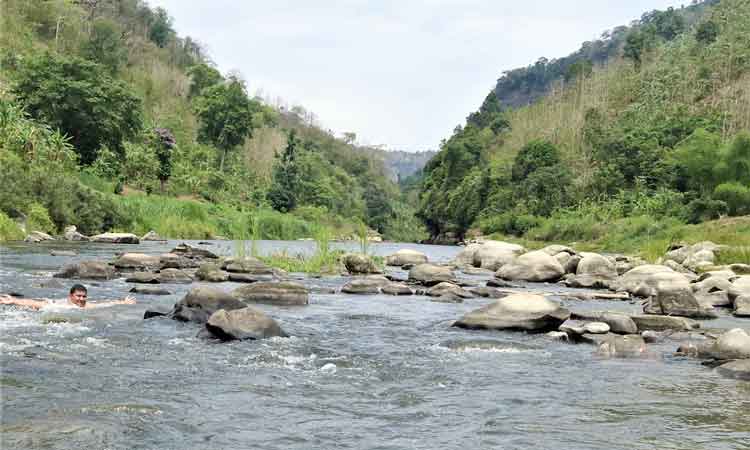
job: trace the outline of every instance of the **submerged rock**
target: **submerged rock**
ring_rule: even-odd
[[[188,284],[193,281],[192,277],[185,272],[181,270],[172,268],[168,268],[160,270],[159,275],[159,279],[161,283],[182,284]]]
[[[474,294],[468,291],[467,291],[455,284],[447,282],[441,282],[428,290],[427,295],[433,297],[440,297],[449,294],[463,299],[474,298]]]
[[[398,266],[423,264],[428,262],[428,257],[423,253],[415,250],[407,249],[402,249],[391,255],[385,257],[385,262],[387,266]]]
[[[371,278],[355,278],[344,285],[341,290],[344,293],[359,295],[378,294],[381,288],[391,284],[387,279]]]
[[[605,357],[621,357],[629,358],[642,356],[646,351],[646,345],[644,340],[641,336],[635,335],[619,335],[610,333],[605,335],[589,335],[591,338],[596,339],[601,336],[601,340],[598,344],[597,355]]]
[[[53,276],[57,278],[70,278],[85,279],[108,280],[112,279],[116,276],[114,268],[105,262],[97,261],[85,261],[67,265],[58,273]]]
[[[572,318],[606,323],[609,327],[612,333],[621,334],[638,334],[638,327],[631,317],[625,314],[605,311],[603,312],[573,313]]]
[[[171,295],[171,292],[165,289],[160,287],[142,286],[137,286],[130,289],[129,292],[134,293],[145,295]]]
[[[76,256],[79,254],[74,251],[70,250],[54,250],[50,251],[50,256],[63,257],[71,257]]]
[[[170,254],[171,253],[190,258],[195,259],[200,259],[204,258],[211,259],[219,259],[218,255],[206,249],[196,247],[186,243],[181,243],[171,250]]]
[[[151,272],[134,272],[128,276],[125,280],[126,282],[131,283],[157,284],[161,283],[160,282],[159,274]]]
[[[260,275],[273,275],[274,273],[272,268],[257,258],[251,257],[246,257],[239,259],[231,258],[226,260],[221,266],[221,269],[231,273],[238,273]]]
[[[224,282],[229,280],[229,273],[221,269],[219,264],[211,263],[203,263],[199,268],[195,275],[200,280],[211,282]]]
[[[271,318],[262,311],[252,307],[247,307],[227,311],[223,309],[217,311],[210,316],[206,324],[206,329],[214,336],[223,340],[254,340],[275,337],[288,337],[275,320]]]
[[[547,299],[542,296],[533,294],[512,294],[493,303],[467,314],[452,325],[464,328],[506,329],[534,331],[555,331],[566,320],[570,317],[570,312],[556,303]]]
[[[231,292],[233,296],[244,302],[255,303],[261,303],[286,306],[299,305],[307,305],[309,301],[309,295],[307,289],[301,284],[294,282],[258,282],[250,285],[240,287]]]
[[[723,376],[734,379],[750,381],[750,360],[746,359],[731,361],[721,365],[716,368],[717,372]]]

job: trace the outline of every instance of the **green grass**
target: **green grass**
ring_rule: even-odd
[[[11,219],[7,215],[0,211],[0,241],[4,241],[21,240],[24,238],[24,234],[20,227]]]

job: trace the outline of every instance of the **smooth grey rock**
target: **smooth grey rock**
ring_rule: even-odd
[[[615,281],[614,277],[608,278],[594,274],[582,274],[580,275],[567,275],[563,281],[566,286],[576,288],[601,289],[610,289]]]
[[[539,250],[551,256],[555,256],[562,253],[566,253],[569,255],[574,255],[578,253],[570,247],[562,245],[556,244],[545,246],[545,247]]]
[[[205,323],[213,313],[221,309],[230,310],[245,308],[247,305],[227,292],[210,287],[200,286],[191,289],[182,300],[176,303],[170,315],[173,319],[181,321],[187,321],[199,323]]]
[[[649,279],[648,283],[652,288],[653,297],[651,297],[649,305],[646,310],[649,313],[664,315],[668,315],[701,318],[713,318],[717,316],[713,310],[713,306],[709,304],[701,304],[696,298],[687,279],[681,274],[673,272],[657,273]]]
[[[714,343],[701,349],[701,356],[721,360],[744,359],[750,359],[750,335],[744,330],[740,328],[736,328],[728,331],[718,337]]]
[[[683,317],[656,315],[632,315],[631,318],[638,328],[639,331],[651,330],[656,331],[672,330],[681,331],[688,331],[700,327],[700,324],[694,320]]]
[[[509,295],[509,293],[501,291],[498,289],[491,287],[475,287],[469,290],[469,291],[476,296],[486,298],[492,298],[496,299],[503,298]]]
[[[734,301],[734,307],[733,314],[738,317],[750,317],[750,295],[739,295]]]
[[[128,252],[122,254],[115,258],[112,264],[118,269],[136,269],[140,270],[147,269],[154,269],[160,267],[161,263],[160,257],[156,255],[149,255],[141,253],[134,253]]]
[[[583,325],[584,332],[590,334],[605,334],[609,332],[610,328],[608,324],[601,322],[588,322]]]
[[[239,273],[261,275],[273,275],[274,273],[273,268],[272,268],[257,258],[251,257],[247,257],[243,258],[230,258],[224,261],[221,265],[221,269],[231,273]]]
[[[626,291],[634,295],[642,297],[648,297],[654,294],[654,290],[656,282],[655,275],[663,273],[677,273],[665,266],[648,264],[635,267],[619,277],[613,285],[613,289],[619,291]]]
[[[99,243],[126,244],[139,244],[140,240],[135,234],[129,233],[113,233],[109,232],[100,234],[90,237],[91,241]]]
[[[214,336],[223,340],[244,340],[249,339],[254,340],[275,337],[288,337],[275,320],[271,318],[258,308],[248,307],[228,311],[223,309],[217,311],[210,316],[206,324],[206,329]]]
[[[394,295],[398,296],[403,295],[414,295],[413,291],[406,285],[402,283],[389,283],[381,288],[383,293],[389,295]]]
[[[590,275],[610,279],[617,277],[617,271],[614,263],[602,255],[595,253],[583,252],[585,253],[581,253],[582,258],[577,266],[576,275]]]
[[[555,258],[544,252],[540,251],[533,251],[524,254],[512,261],[502,266],[495,275],[499,278],[514,281],[519,280],[536,282],[553,281],[557,281],[565,272],[563,268]]]
[[[181,243],[169,252],[171,253],[190,258],[197,259],[219,259],[218,255],[208,250],[185,243]]]
[[[54,275],[54,277],[59,278],[95,279],[98,280],[109,280],[115,278],[115,271],[113,267],[104,262],[98,261],[84,261],[64,266],[60,272]]]
[[[290,306],[307,305],[309,301],[309,294],[306,288],[302,285],[295,282],[286,281],[284,282],[259,282],[240,287],[232,291],[232,295],[244,302],[253,303],[261,303],[285,306]]]
[[[750,265],[741,263],[734,263],[729,265],[729,267],[732,272],[739,275],[745,275],[750,274]]]
[[[474,254],[474,266],[496,271],[506,264],[507,264],[526,251],[522,246],[500,241],[486,241],[481,246]]]
[[[545,335],[554,340],[564,341],[565,342],[569,341],[569,337],[568,333],[560,331],[551,331],[546,333],[547,334]]]
[[[160,267],[162,269],[170,268],[181,269],[195,268],[199,267],[198,261],[184,256],[172,253],[168,253],[159,255]]]
[[[203,263],[199,268],[195,275],[199,280],[211,282],[224,282],[229,280],[229,273],[225,271],[221,270],[220,265],[213,263]]]
[[[482,247],[482,244],[475,243],[471,243],[465,247],[459,253],[454,260],[455,265],[462,268],[467,267],[474,267],[475,256],[476,252]]]
[[[453,324],[458,327],[467,328],[502,329],[538,331],[554,331],[570,316],[570,312],[556,303],[547,299],[542,296],[533,294],[513,294],[508,296],[467,314]]]
[[[391,255],[385,257],[385,264],[389,266],[398,266],[423,264],[428,262],[428,257],[423,253],[415,250],[407,249],[402,249]]]
[[[638,328],[635,322],[628,315],[620,313],[604,311],[604,312],[595,311],[582,313],[578,312],[572,314],[572,318],[582,320],[601,322],[605,323],[609,326],[612,333],[621,334],[638,334]]]
[[[430,286],[444,282],[456,283],[456,278],[452,271],[449,267],[435,265],[427,263],[414,266],[409,272],[409,280],[415,282],[428,286]]]
[[[366,295],[379,294],[381,287],[387,286],[390,283],[385,283],[381,281],[363,278],[358,278],[350,281],[343,286],[341,290],[344,293],[359,295]]]

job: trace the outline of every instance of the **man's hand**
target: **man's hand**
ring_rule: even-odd
[[[136,304],[136,298],[130,295],[128,295],[123,299],[121,300],[117,303],[124,304]]]

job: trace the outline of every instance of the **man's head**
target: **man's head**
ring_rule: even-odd
[[[74,304],[80,307],[85,307],[87,300],[87,291],[86,287],[80,284],[74,284],[71,288],[69,294],[69,301]]]

